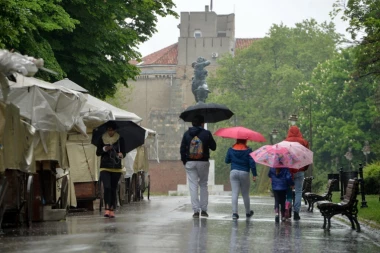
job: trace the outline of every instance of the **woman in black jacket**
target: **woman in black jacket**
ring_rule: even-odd
[[[97,156],[101,156],[100,167],[100,180],[102,181],[104,190],[105,212],[104,217],[115,218],[114,210],[116,206],[117,187],[121,174],[122,164],[122,160],[126,155],[123,138],[116,132],[116,125],[112,122],[107,123],[107,132],[104,133],[97,146],[97,150],[96,152]]]

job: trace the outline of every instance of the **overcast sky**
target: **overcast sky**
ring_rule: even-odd
[[[330,21],[329,13],[335,0],[213,0],[213,10],[218,14],[224,14],[235,13],[235,38],[257,38],[264,37],[267,33],[272,24],[279,24],[282,22],[286,25],[292,27],[296,23],[306,19],[314,18],[319,22]],[[139,51],[144,56],[154,52],[172,44],[178,42],[179,30],[177,27],[180,21],[172,17],[158,18],[157,32],[151,39],[140,46]],[[210,0],[173,0],[177,6],[175,10],[178,12],[204,11],[205,5],[210,5]],[[336,28],[339,33],[346,34],[345,31],[348,25],[339,19],[335,19]]]

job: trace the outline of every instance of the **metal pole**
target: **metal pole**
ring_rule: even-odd
[[[310,138],[309,136],[310,140],[310,150],[312,150],[312,103],[310,99],[310,105],[309,120],[310,118],[309,123],[309,127],[310,129],[309,128]]]
[[[363,168],[362,164],[359,164],[359,168],[360,182],[360,190],[362,199],[361,204],[361,208],[368,207],[367,204],[366,200],[365,199],[364,183],[363,172]]]
[[[344,189],[342,188],[344,188],[343,175],[343,167],[340,168],[340,174],[339,172],[340,176],[340,178],[341,190],[340,188],[341,192],[340,200],[344,200],[343,199],[344,192],[343,194]]]
[[[310,133],[309,139],[309,143],[310,141],[309,146],[310,150],[312,150],[312,102],[310,98],[309,113],[309,135]],[[310,167],[310,176],[313,176],[313,164],[311,164]]]

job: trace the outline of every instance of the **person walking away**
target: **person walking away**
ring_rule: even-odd
[[[198,115],[193,118],[191,127],[184,133],[180,148],[181,159],[185,167],[189,184],[189,188],[192,206],[194,213],[192,218],[199,218],[199,216],[208,217],[207,209],[208,205],[208,182],[210,150],[215,151],[216,149],[216,143],[210,131],[204,129],[204,118],[202,115]],[[200,188],[200,194],[198,197],[198,184]]]
[[[231,164],[230,179],[231,186],[232,190],[232,219],[239,219],[238,210],[238,200],[239,192],[241,191],[244,203],[246,214],[246,218],[251,218],[254,213],[250,208],[250,199],[249,195],[250,185],[250,169],[253,175],[252,179],[255,183],[257,174],[255,160],[249,155],[253,150],[247,146],[247,140],[237,139],[236,143],[228,149],[225,159],[226,164]]]
[[[294,184],[291,173],[290,172],[288,168],[270,168],[269,173],[268,171],[268,176],[271,180],[273,193],[274,195],[275,203],[274,207],[275,211],[275,222],[278,223],[279,221],[279,211],[281,211],[281,217],[282,221],[286,220],[285,214],[285,210],[286,206],[285,206],[287,190],[289,186],[293,186]]]
[[[97,146],[96,154],[101,157],[100,164],[100,179],[103,184],[104,192],[105,210],[104,217],[114,218],[115,214],[114,212],[116,205],[117,188],[120,177],[122,173],[122,165],[121,161],[126,154],[124,144],[123,138],[116,132],[116,125],[112,122],[107,123],[107,132],[104,133]]]
[[[292,214],[291,212],[292,212],[293,193],[293,187],[288,187],[286,195],[285,210],[285,217],[286,219],[291,218]]]
[[[303,181],[305,176],[305,172],[308,168],[308,166],[306,166],[300,169],[294,169],[290,168],[290,172],[292,173],[294,179],[295,197],[293,209],[294,212],[293,217],[294,220],[300,220],[299,212],[300,212],[301,207],[302,191]],[[287,137],[285,141],[293,142],[297,142],[306,147],[307,148],[309,148],[309,142],[304,139],[300,130],[297,126],[291,126],[288,131],[288,133]]]

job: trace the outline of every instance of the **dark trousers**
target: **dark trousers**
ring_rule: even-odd
[[[104,191],[104,195],[105,207],[107,209],[113,210],[116,208],[116,204],[117,190],[119,180],[122,173],[121,172],[117,172],[101,171],[100,174],[100,178],[103,184]]]
[[[275,207],[275,211],[280,210],[280,207],[278,206],[281,206],[281,214],[284,215],[285,213],[285,206],[286,196],[287,190],[273,190],[275,200],[275,204],[274,209]]]

